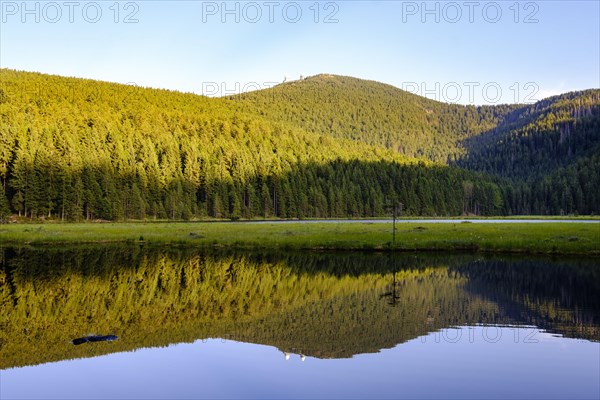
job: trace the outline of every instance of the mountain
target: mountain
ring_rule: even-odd
[[[453,165],[512,179],[513,184],[506,196],[505,208],[508,213],[523,214],[560,214],[577,212],[583,214],[597,214],[600,201],[600,106],[600,90],[586,90],[553,97],[528,106],[521,107],[506,116],[498,126],[491,130],[463,141],[463,146],[469,151]]]
[[[444,163],[465,153],[461,141],[496,127],[516,106],[461,106],[434,101],[382,83],[334,75],[318,75],[307,79],[282,84],[269,89],[246,93],[228,98],[240,104],[240,109],[267,116],[271,120],[284,121],[309,131],[334,137],[350,139],[371,145],[381,146],[410,157],[423,158]]]
[[[600,146],[600,90],[588,90],[586,91],[569,93],[544,100],[529,106],[523,106],[505,116],[501,123],[491,130],[465,140],[463,144],[468,150],[468,154],[456,164],[470,169],[479,170],[512,178],[528,178],[542,175],[598,153]]]
[[[81,79],[2,69],[0,73],[0,219],[10,215],[71,220],[92,219],[110,220],[160,218],[361,217],[385,215],[390,200],[402,202],[407,215],[445,216],[472,213],[484,215],[531,213],[600,213],[597,190],[598,170],[591,167],[598,163],[598,90],[567,94],[529,106],[513,105],[475,107],[446,104],[423,98],[382,83],[324,74],[260,91],[223,99]],[[532,188],[541,181],[550,197]],[[540,173],[527,175],[534,160]],[[509,164],[506,160],[507,151],[515,156]]]
[[[304,80],[282,84],[270,89],[245,94],[229,98],[243,104],[241,108],[315,132],[388,148],[406,156],[446,163],[473,171],[481,172],[500,178],[498,182],[505,190],[503,194],[504,214],[597,214],[600,210],[600,172],[600,90],[594,89],[555,96],[529,105],[467,106],[437,102],[381,83],[331,75],[319,75]]]
[[[543,172],[568,164],[578,157],[594,154],[600,144],[600,89],[568,93],[543,100],[530,105],[467,106],[437,102],[382,83],[332,75],[318,75],[307,79],[282,84],[270,89],[247,93],[228,98],[242,103],[241,109],[267,116],[272,120],[285,121],[309,131],[385,147],[407,156],[441,162],[448,162],[467,168],[511,178],[529,176],[534,172]]]
[[[88,219],[169,218],[174,219],[202,217],[232,218],[275,217],[335,217],[384,215],[384,201],[400,196],[410,214],[453,215],[464,211],[462,182],[475,182],[475,194],[484,209],[492,213],[500,212],[499,189],[491,180],[463,170],[405,157],[391,150],[342,138],[332,138],[262,116],[255,112],[240,110],[238,105],[224,99],[209,99],[201,96],[40,74],[2,70],[0,74],[2,83],[0,169],[4,215],[12,213],[35,218]]]

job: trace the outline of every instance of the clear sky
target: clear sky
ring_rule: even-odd
[[[26,2],[1,0],[0,67],[80,77],[214,95],[270,86],[283,80],[324,73],[339,74],[380,81],[438,100],[467,104],[495,104],[503,102],[527,102],[567,91],[600,87],[600,1],[458,1],[454,2],[390,1],[258,1],[254,2],[166,1],[86,1]]]

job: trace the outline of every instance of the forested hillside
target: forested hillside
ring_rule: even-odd
[[[346,138],[391,149],[406,156],[444,162],[455,159],[464,154],[465,149],[460,146],[460,141],[493,128],[499,124],[506,115],[518,106],[464,106],[448,104],[431,100],[382,83],[334,75],[318,75],[301,81],[288,82],[266,90],[247,93],[228,98],[239,104],[240,109],[259,113],[272,120],[285,121],[310,131],[334,137]]]
[[[508,189],[505,206],[508,213],[521,214],[568,214],[572,213],[591,214],[599,213],[600,194],[600,90],[588,90],[560,95],[517,110],[507,116],[499,126],[490,131],[466,140],[463,144],[469,151],[456,165],[473,170],[481,171],[511,179],[513,183]]]
[[[500,125],[489,131],[464,141],[464,147],[470,150],[467,155],[456,164],[460,166],[513,178],[528,178],[547,174],[548,172],[570,164],[575,160],[597,154],[600,146],[600,90],[589,90],[582,92],[574,92],[544,100],[530,106],[522,107],[506,116]]]
[[[391,150],[346,139],[329,137],[246,111],[227,100],[78,79],[2,70],[2,90],[0,146],[0,206],[4,216],[12,213],[33,218],[46,217],[70,220],[89,219],[159,218],[186,219],[197,217],[237,218],[270,217],[334,217],[383,215],[385,201],[395,198],[404,203],[406,211],[415,215],[457,215],[476,204],[481,213],[498,214],[502,206],[499,187],[484,177],[458,169],[404,157]],[[464,185],[470,188],[465,198]]]
[[[401,202],[406,215],[448,216],[461,215],[600,213],[598,160],[599,90],[569,94],[528,106],[462,106],[440,103],[379,83],[329,75],[321,75],[258,92],[225,98],[212,98],[176,92],[2,69],[0,73],[0,218],[14,216],[68,220],[97,219],[113,220],[128,219],[256,218],[359,217],[387,215],[389,202]]]
[[[403,91],[389,85],[347,77],[319,75],[302,81],[291,82],[266,90],[230,98],[242,104],[242,109],[254,109],[274,120],[286,121],[311,131],[385,147],[407,156],[441,162],[499,177],[498,181],[503,189],[503,214],[598,214],[600,209],[600,90],[596,89],[563,94],[528,105],[466,106],[441,103]],[[479,213],[477,205],[464,211]]]

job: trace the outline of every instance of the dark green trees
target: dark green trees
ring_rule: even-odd
[[[592,91],[570,95],[532,106],[464,107],[433,102],[382,84],[341,77],[318,77],[231,99],[210,99],[200,96],[2,69],[0,75],[4,99],[0,105],[0,181],[3,185],[0,207],[22,217],[70,220],[106,220],[135,219],[360,217],[385,215],[384,199],[395,197],[405,205],[405,215],[517,214],[526,213],[599,213],[598,188],[598,92]],[[440,164],[450,159],[474,172]],[[528,181],[525,173],[539,171]],[[498,177],[480,174],[480,169]]]

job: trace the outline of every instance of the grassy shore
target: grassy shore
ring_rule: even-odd
[[[213,223],[93,223],[71,224],[10,224],[0,226],[0,244],[4,246],[23,246],[117,242],[136,242],[154,245],[189,245],[201,247],[233,247],[242,249],[265,248],[279,249],[396,250],[472,251],[502,253],[558,254],[600,256],[600,223],[583,224],[573,223],[498,223],[494,224],[456,223],[435,224],[397,222],[396,240],[392,242],[392,226],[389,222],[361,223],[256,223],[225,222]]]

